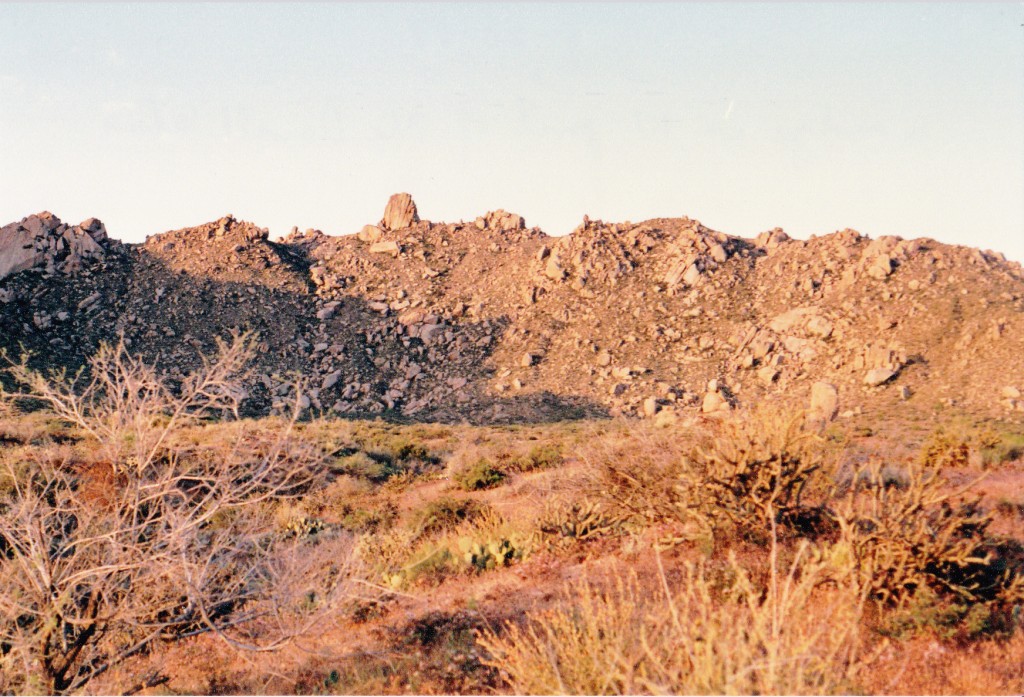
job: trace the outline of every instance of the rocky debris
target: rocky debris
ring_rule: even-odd
[[[50,212],[41,212],[0,228],[0,279],[19,272],[34,269],[40,269],[51,275],[57,272],[72,274],[84,264],[101,259],[106,253],[109,243],[106,230],[102,222],[95,218],[90,218],[77,226],[68,226]]]
[[[718,379],[713,379],[708,382],[706,392],[701,404],[701,411],[706,414],[712,414],[731,410],[733,406],[730,400],[730,393]]]
[[[783,334],[791,333],[823,339],[828,339],[832,334],[834,327],[834,323],[820,314],[820,309],[813,307],[800,307],[785,312],[773,318],[769,324],[769,328],[776,333]]]
[[[897,375],[896,371],[884,368],[876,368],[868,371],[865,375],[863,380],[864,384],[870,387],[875,387],[880,386],[888,382]]]
[[[380,241],[383,235],[381,228],[373,225],[365,225],[357,235],[359,240],[371,244]]]
[[[543,354],[533,351],[529,351],[524,353],[520,361],[521,367],[530,367],[536,364],[541,358]]]
[[[1024,400],[984,385],[1024,384],[1024,279],[1020,266],[990,254],[924,240],[870,239],[851,229],[802,241],[774,229],[750,241],[716,232],[688,218],[609,223],[587,219],[568,237],[553,238],[501,209],[467,222],[383,221],[354,235],[332,236],[310,228],[271,242],[264,229],[228,216],[207,224],[152,236],[142,245],[116,245],[95,220],[78,226],[104,253],[71,276],[59,273],[62,260],[32,264],[43,273],[13,273],[0,280],[0,347],[16,353],[24,343],[40,358],[76,368],[100,341],[123,336],[142,355],[175,376],[232,331],[256,330],[263,341],[250,391],[254,412],[288,408],[297,375],[308,385],[309,408],[319,413],[439,420],[504,422],[597,415],[644,417],[666,424],[775,399],[804,407],[817,382],[833,386],[851,415],[875,402],[916,395],[900,408],[915,410],[955,397],[959,408],[993,411],[1006,419]],[[886,384],[900,377],[892,393],[863,387],[871,371]],[[868,272],[887,257],[890,271],[879,283]]]
[[[705,394],[702,402],[701,411],[704,413],[713,413],[727,411],[731,410],[731,406],[722,394],[718,392],[709,392]]]
[[[567,273],[563,267],[562,257],[557,248],[552,254],[546,247],[542,249],[542,258],[546,258],[546,263],[544,269],[544,275],[549,279],[556,281],[561,281],[566,278]]]
[[[873,278],[879,280],[883,280],[892,273],[893,269],[892,261],[888,254],[880,254],[871,261],[867,268],[867,274]]]
[[[781,228],[774,228],[772,230],[760,233],[755,239],[754,244],[758,247],[765,249],[770,254],[783,244],[791,239],[787,233]]]
[[[733,242],[728,237],[709,230],[693,220],[690,225],[684,227],[680,234],[675,235],[668,245],[668,260],[667,269],[663,277],[664,282],[670,291],[676,290],[681,286],[692,287],[702,283],[705,274],[717,269],[719,265],[724,264],[735,250]]]
[[[671,221],[661,219],[638,225],[625,224],[610,224],[586,219],[572,234],[540,248],[534,266],[537,285],[544,287],[551,282],[567,284],[583,297],[619,284],[643,267],[650,269],[659,287],[672,293],[702,284],[708,275],[727,262],[742,245],[736,239],[707,229],[698,222],[687,219]]]
[[[407,193],[398,193],[391,196],[386,206],[383,217],[378,226],[385,230],[401,230],[409,227],[420,221],[416,206],[411,196]]]
[[[401,249],[400,245],[394,240],[387,240],[385,241],[380,241],[372,244],[369,250],[371,253],[382,254],[389,254],[393,256],[397,256],[400,253]]]
[[[327,320],[332,318],[335,314],[340,303],[336,301],[328,303],[315,314],[318,320]]]
[[[886,343],[870,342],[864,346],[862,352],[854,360],[853,364],[855,369],[860,369],[864,368],[886,370],[894,374],[900,371],[908,361],[908,357],[905,351]]]
[[[814,383],[811,387],[810,404],[808,414],[808,420],[818,423],[826,423],[835,419],[839,409],[838,389],[831,383],[820,381]]]
[[[320,391],[325,391],[336,385],[343,376],[343,372],[341,370],[337,370],[324,377],[324,378],[321,384]]]
[[[765,387],[770,387],[778,378],[780,374],[779,370],[772,366],[764,366],[757,371],[758,378]]]
[[[495,211],[489,212],[484,216],[477,217],[474,223],[477,229],[482,230],[488,229],[506,232],[511,231],[522,230],[526,229],[525,220],[521,215],[507,212],[502,209]]]
[[[1000,392],[1002,399],[1001,403],[1005,409],[1012,411],[1020,411],[1024,412],[1024,401],[1021,390],[1014,386],[1005,386]]]

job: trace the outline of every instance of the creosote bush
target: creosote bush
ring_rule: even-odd
[[[499,485],[505,480],[507,475],[502,471],[498,469],[486,458],[481,459],[454,474],[454,482],[465,491],[474,491],[493,488]]]
[[[510,467],[520,472],[528,472],[556,467],[563,463],[564,457],[562,449],[558,444],[549,443],[532,446],[526,454],[516,458],[511,458]]]
[[[444,496],[429,503],[416,513],[413,524],[421,535],[431,535],[447,530],[452,530],[463,522],[476,520],[488,513],[490,509],[486,504],[469,499],[458,499],[448,496]]]

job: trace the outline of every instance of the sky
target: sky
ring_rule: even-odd
[[[1024,4],[457,3],[0,4],[0,9],[0,225],[48,209],[69,223],[99,216],[113,236],[133,243],[160,231],[201,224],[230,213],[282,235],[295,226],[346,235],[380,219],[389,194],[409,191],[425,219],[456,222],[504,207],[554,235],[569,233],[584,217],[614,221],[690,216],[717,230],[747,237],[777,226],[801,239],[850,227],[873,237],[895,234],[992,249],[1024,262]]]

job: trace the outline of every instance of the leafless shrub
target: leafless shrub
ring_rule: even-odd
[[[64,693],[78,690],[116,664],[156,643],[211,631],[236,648],[271,651],[300,636],[359,594],[360,584],[350,539],[325,535],[284,540],[272,524],[253,514],[261,504],[302,489],[315,478],[311,463],[291,442],[292,422],[284,423],[271,439],[240,427],[232,440],[217,447],[186,449],[172,445],[172,431],[211,414],[236,414],[241,394],[236,377],[253,353],[249,337],[238,337],[174,390],[160,380],[153,369],[127,354],[123,345],[102,348],[90,365],[90,379],[79,388],[64,376],[44,376],[21,363],[10,368],[14,376],[57,414],[87,432],[110,461],[72,468],[62,462],[39,457],[27,467],[24,458],[6,452],[0,462],[11,485],[0,505],[0,691]]]
[[[672,432],[668,430],[638,430],[627,433],[617,433],[596,439],[581,448],[580,455],[586,464],[587,487],[594,499],[604,502],[611,512],[624,515],[649,524],[678,520],[680,511],[681,493],[678,486],[682,477],[689,476],[684,456],[691,443],[689,434]]]
[[[12,362],[7,371],[16,382],[26,388],[26,393],[11,395],[7,398],[30,397],[42,401],[59,417],[73,424],[95,440],[103,455],[113,466],[143,469],[161,457],[169,435],[177,429],[211,416],[238,415],[239,405],[246,395],[241,383],[257,343],[251,334],[241,334],[228,342],[218,339],[218,350],[213,357],[202,357],[202,366],[175,385],[160,377],[156,369],[129,353],[123,339],[115,344],[102,344],[88,363],[88,368],[69,376],[66,370],[43,372],[29,367],[27,354],[18,362]]]

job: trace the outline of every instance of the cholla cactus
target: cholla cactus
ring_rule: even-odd
[[[818,436],[806,429],[804,414],[777,412],[765,409],[749,417],[726,422],[700,446],[694,449],[688,460],[688,474],[679,481],[677,505],[684,519],[689,519],[707,530],[714,530],[726,522],[739,528],[765,530],[775,521],[789,518],[804,507],[803,494],[820,475],[823,463]]]
[[[551,504],[547,506],[539,525],[539,535],[543,538],[554,538],[563,543],[585,540],[614,534],[622,529],[626,517],[609,514],[601,504],[588,500],[580,502]]]
[[[840,530],[837,547],[852,557],[862,581],[871,595],[884,602],[897,602],[923,587],[950,592],[971,602],[999,597],[1014,601],[1024,598],[1024,583],[1019,577],[997,564],[991,549],[985,544],[986,531],[992,520],[991,514],[982,511],[978,499],[964,500],[964,494],[976,481],[956,491],[951,491],[934,463],[911,468],[903,486],[895,486],[883,476],[881,461],[872,461],[854,475],[851,489],[835,514]]]

